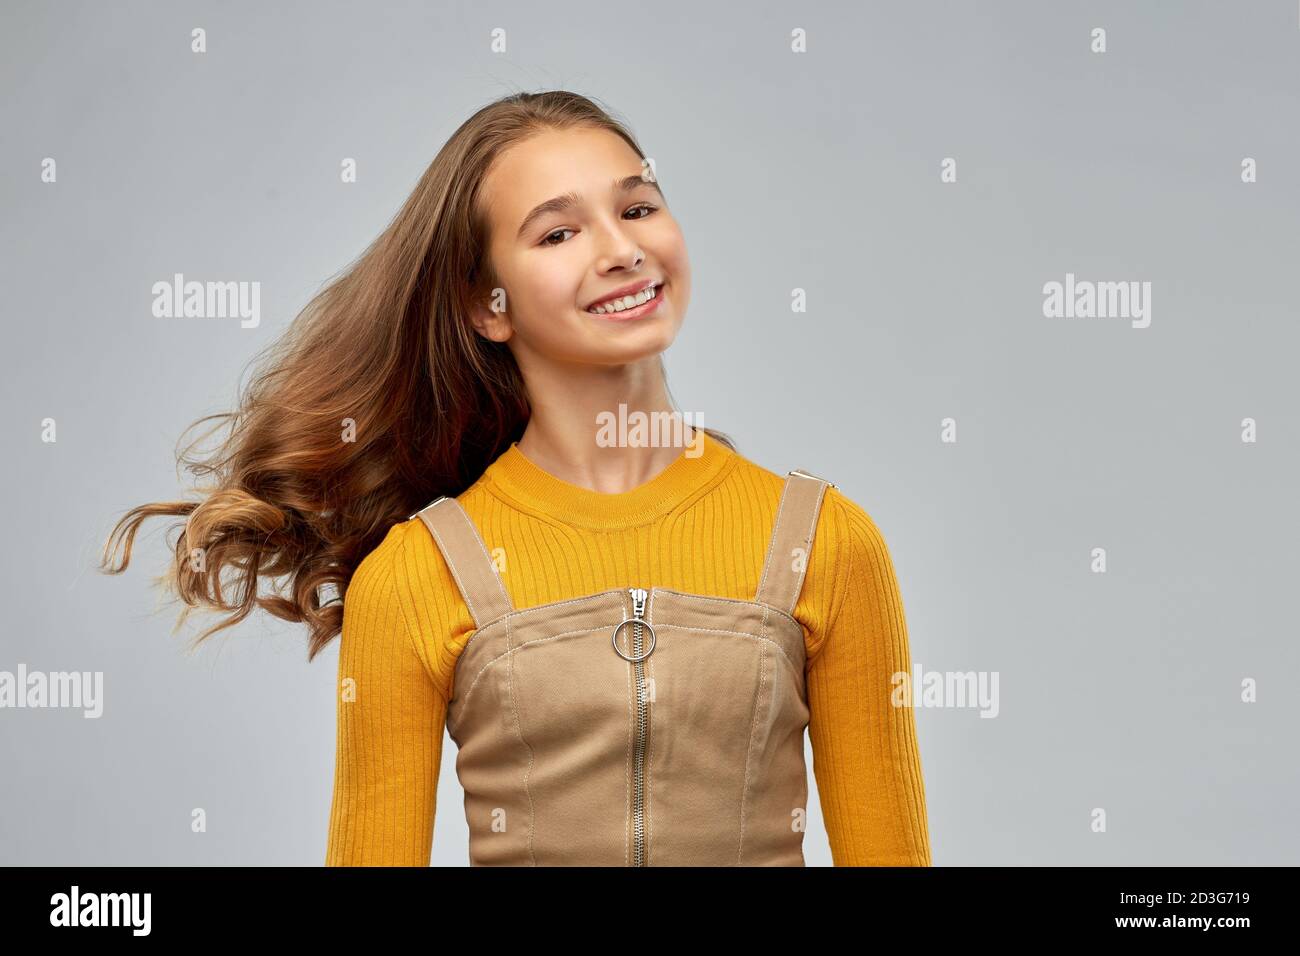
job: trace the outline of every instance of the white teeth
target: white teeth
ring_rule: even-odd
[[[620,299],[612,300],[608,303],[590,308],[588,311],[594,314],[605,314],[624,311],[630,308],[643,304],[657,295],[657,286],[652,286],[635,295],[627,295]]]

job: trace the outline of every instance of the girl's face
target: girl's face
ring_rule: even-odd
[[[505,295],[494,312],[489,301],[478,310],[473,321],[480,333],[495,341],[510,341],[518,363],[526,370],[539,360],[590,365],[621,365],[661,353],[672,343],[683,320],[690,294],[690,270],[683,236],[655,182],[644,180],[641,159],[621,137],[602,129],[579,128],[541,131],[501,154],[487,175],[482,192],[490,231],[487,251]],[[654,297],[644,307],[599,315],[587,309],[628,286],[638,290],[658,282]]]

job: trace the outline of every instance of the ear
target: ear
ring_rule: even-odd
[[[478,333],[491,341],[506,342],[513,334],[513,326],[506,305],[505,289],[496,289],[491,291],[487,299],[476,302],[471,311],[470,318],[471,323]]]

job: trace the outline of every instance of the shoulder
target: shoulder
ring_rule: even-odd
[[[819,535],[825,534],[837,561],[847,563],[856,568],[875,567],[890,562],[884,534],[870,513],[860,504],[835,488],[827,487],[817,531]]]
[[[353,574],[344,597],[345,621],[349,613],[372,615],[386,609],[393,619],[400,617],[404,622],[418,618],[425,593],[442,581],[438,571],[442,561],[437,548],[423,522],[418,517],[393,524],[377,546],[364,556]],[[455,586],[448,575],[447,585]]]
[[[894,572],[884,534],[870,512],[864,506],[834,485],[827,478],[815,476],[826,482],[814,530],[808,570],[809,576],[804,586],[837,608],[847,593],[856,590],[872,590],[871,582],[881,583],[893,578]]]
[[[868,510],[837,488],[826,486],[800,602],[802,620],[809,628],[808,652],[811,660],[819,655],[829,634],[848,621],[859,623],[876,619],[877,608],[902,606],[898,584],[884,535]]]
[[[410,654],[413,647],[406,624],[398,573],[401,536],[393,527],[382,541],[361,560],[348,581],[343,598],[342,643],[341,658],[369,660],[390,660]]]
[[[441,638],[455,631],[458,591],[427,528],[418,517],[392,525],[378,545],[363,557],[352,576],[343,599],[344,646],[364,643],[377,659],[417,658],[422,669],[445,697],[450,684],[446,671],[447,661]]]
[[[364,576],[367,580],[391,575],[397,584],[411,583],[414,567],[438,555],[437,547],[427,526],[417,514],[391,525],[379,544],[366,554],[356,569],[353,579]]]
[[[823,502],[823,511],[828,517],[828,522],[841,532],[850,532],[861,537],[881,534],[879,528],[872,516],[862,505],[842,492],[838,488],[828,487]]]
[[[810,564],[810,574],[816,569],[816,577],[834,581],[836,593],[841,592],[845,574],[868,575],[892,574],[888,549],[883,532],[867,508],[838,488],[836,477],[803,471],[826,482],[815,527]],[[731,478],[748,486],[768,505],[774,517],[790,473],[778,473],[736,453],[737,462]]]
[[[413,629],[410,622],[416,617],[416,595],[412,586],[410,551],[415,533],[407,521],[391,526],[379,544],[364,556],[349,579],[343,598],[343,627],[345,640],[350,632],[367,634],[365,640],[371,644],[380,639],[373,635],[382,634],[385,642],[409,643]]]
[[[391,595],[395,586],[395,573],[405,542],[404,524],[398,524],[392,526],[378,545],[365,555],[351,576],[344,597],[344,607],[354,606],[361,601],[372,601],[385,594]]]
[[[873,549],[883,547],[883,535],[867,509],[834,486],[839,482],[832,476],[813,475],[826,483],[819,511],[814,540],[814,550],[830,553],[840,560],[849,559],[855,552],[860,556],[867,556]],[[768,505],[774,516],[791,472],[778,473],[738,453],[733,453],[737,461],[728,479],[741,483]]]
[[[838,483],[834,477],[813,476],[826,483],[818,518],[817,535],[827,534],[840,540],[850,533],[860,541],[881,533],[867,510],[836,487]],[[778,504],[791,472],[780,474],[736,453],[737,463],[733,473],[735,478],[748,484],[760,492],[774,507]]]
[[[776,472],[756,462],[737,451],[728,450],[730,461],[725,473],[723,485],[728,486],[732,492],[739,492],[739,498],[751,500],[760,500],[770,505],[773,511],[778,504],[788,475]]]

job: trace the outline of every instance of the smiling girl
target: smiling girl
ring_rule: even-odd
[[[620,410],[678,422],[661,359],[683,325],[692,279],[685,242],[650,163],[627,128],[587,98],[561,91],[511,95],[480,110],[450,136],[395,219],[351,269],[308,304],[242,397],[223,446],[190,470],[215,476],[201,501],[141,505],[120,519],[108,547],[125,542],[124,570],[139,523],[150,515],[186,515],[169,578],[185,602],[233,612],[203,638],[260,608],[310,628],[309,660],[341,631],[336,766],[326,854],[327,865],[428,865],[444,734],[455,740],[473,865],[802,865],[808,794],[803,733],[811,738],[822,815],[835,865],[930,865],[923,779],[911,708],[891,705],[892,675],[911,670],[902,600],[884,539],[869,516],[828,481],[795,469],[782,477],[748,460],[722,432],[683,425],[678,442],[613,440],[604,423]],[[288,593],[260,594],[258,582],[289,578]],[[233,569],[241,587],[231,601],[221,571]],[[333,584],[344,600],[322,604],[320,586]]]

